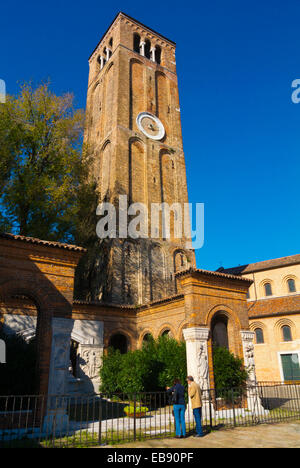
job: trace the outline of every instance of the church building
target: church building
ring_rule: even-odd
[[[39,358],[39,394],[72,395],[99,391],[99,370],[102,355],[111,346],[124,352],[140,348],[150,334],[155,338],[165,334],[186,342],[188,371],[204,389],[214,387],[212,351],[214,344],[226,347],[243,360],[250,373],[250,380],[255,381],[254,355],[260,380],[291,380],[288,365],[300,349],[299,320],[299,255],[291,259],[265,262],[217,272],[197,269],[189,232],[177,237],[175,230],[176,214],[170,212],[170,237],[166,236],[162,226],[154,236],[149,227],[145,236],[137,239],[122,236],[119,230],[114,238],[100,239],[89,252],[80,247],[10,234],[0,234],[0,319],[6,333],[21,333],[27,340],[37,335]],[[94,161],[91,173],[97,182],[101,203],[111,203],[120,212],[120,195],[130,205],[140,203],[151,209],[151,204],[175,205],[183,210],[188,201],[185,162],[182,137],[174,42],[121,12],[117,15],[90,56],[86,111],[85,142],[93,149]],[[289,326],[293,344],[288,339]]]

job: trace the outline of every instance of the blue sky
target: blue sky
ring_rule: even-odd
[[[77,107],[85,107],[88,72],[88,57],[117,13],[121,10],[177,43],[177,71],[179,79],[184,148],[186,159],[189,196],[190,202],[205,202],[205,244],[196,254],[198,267],[214,270],[221,266],[226,267],[299,253],[300,216],[299,212],[300,134],[300,106],[291,102],[292,81],[300,77],[300,36],[299,31],[300,1],[263,0],[259,1],[221,0],[186,2],[169,0],[156,3],[133,1],[98,2],[91,0],[85,3],[74,0],[45,2],[18,0],[1,4],[1,44],[0,79],[5,79],[8,93],[17,93],[18,82],[32,80],[36,83],[51,78],[53,91],[58,94],[68,91],[74,92]]]

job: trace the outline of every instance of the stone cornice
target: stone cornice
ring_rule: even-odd
[[[210,331],[210,329],[205,327],[189,327],[191,328],[187,328],[183,329],[183,333],[185,341],[207,341],[209,337]]]

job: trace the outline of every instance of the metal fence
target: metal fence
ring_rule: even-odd
[[[175,436],[175,423],[170,395],[165,392],[146,392],[131,394],[108,394],[73,396],[0,396],[0,447],[81,447],[118,444],[132,441]],[[265,383],[240,389],[236,388],[217,390],[212,389],[203,391],[202,424],[205,432],[224,428],[253,425],[263,423],[272,423],[300,419],[300,384],[283,385],[279,383]],[[193,435],[195,428],[193,413],[187,398],[187,402],[185,415],[187,436]]]

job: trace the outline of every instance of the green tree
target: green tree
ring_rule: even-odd
[[[101,382],[100,391],[107,393],[121,392],[130,394],[135,392],[160,391],[165,390],[165,386],[172,386],[175,378],[179,378],[184,385],[186,378],[186,351],[184,342],[178,342],[174,339],[166,337],[161,337],[156,340],[151,339],[143,345],[142,349],[133,351],[123,354],[118,351],[110,349],[104,358],[100,372]]]
[[[49,240],[85,242],[88,237],[86,230],[87,225],[86,218],[92,215],[97,198],[94,182],[89,178],[88,174],[92,161],[91,151],[82,144],[84,116],[84,111],[74,109],[72,95],[68,93],[58,97],[51,92],[48,84],[43,84],[34,89],[31,84],[26,84],[21,87],[18,97],[7,97],[6,103],[0,105],[0,204],[1,208],[0,223],[0,230],[8,230],[21,235],[36,237]]]
[[[219,347],[215,347],[213,350],[213,359],[214,375],[215,387],[217,391],[222,391],[222,389],[241,388],[245,386],[248,376],[247,370],[243,367],[243,361],[230,352],[227,348]]]

